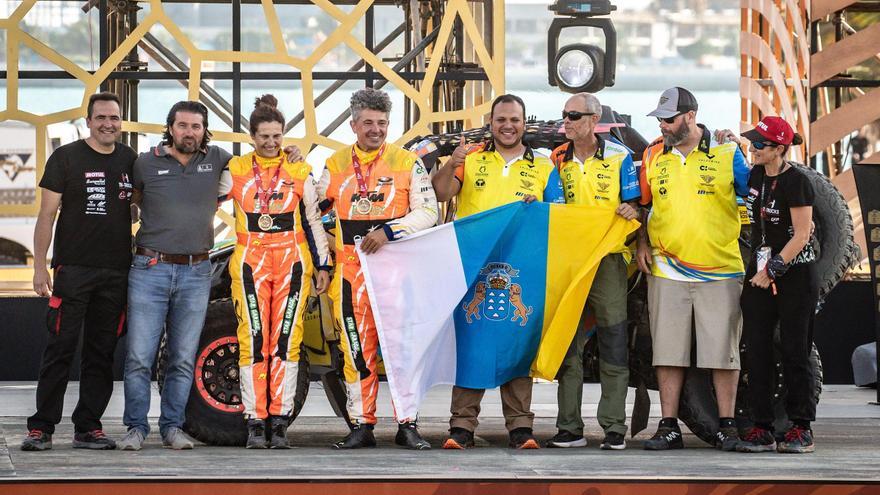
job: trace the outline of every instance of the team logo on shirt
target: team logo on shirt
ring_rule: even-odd
[[[472,324],[474,319],[479,320],[483,317],[491,321],[520,321],[520,326],[526,326],[529,318],[533,311],[533,306],[526,306],[523,300],[523,290],[521,285],[512,282],[513,278],[518,277],[520,271],[513,268],[510,264],[494,262],[488,264],[480,270],[480,275],[483,279],[476,283],[472,299],[462,304],[462,308],[465,312],[465,317],[468,324]]]
[[[523,188],[531,190],[535,183],[531,181],[525,179],[521,179],[521,183]]]
[[[132,196],[132,185],[129,177],[127,173],[121,173],[117,186],[119,191],[118,196],[119,199],[124,200],[130,199]]]
[[[610,184],[605,182],[598,182],[597,185],[598,190],[602,193],[606,193],[608,190],[610,186]]]
[[[486,181],[484,179],[480,178],[474,182],[474,185],[475,189],[480,190],[484,189],[486,185]]]
[[[85,213],[88,215],[107,215],[106,202],[106,180],[104,171],[94,171],[90,172],[85,172],[85,179],[87,198]]]
[[[210,172],[214,169],[211,163],[202,163],[197,165],[197,172],[203,173],[204,172]]]
[[[715,176],[711,175],[699,175],[702,181],[699,185],[700,189],[698,189],[697,194],[699,195],[710,196],[715,194],[714,187],[715,187],[713,183]]]

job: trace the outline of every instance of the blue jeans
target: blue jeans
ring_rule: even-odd
[[[211,262],[207,260],[193,265],[161,263],[150,264],[152,258],[135,254],[129,273],[128,286],[128,350],[125,362],[124,377],[125,410],[123,420],[128,429],[137,428],[146,436],[150,430],[147,416],[150,406],[150,385],[151,373],[163,331],[167,331],[167,366],[161,397],[160,433],[164,436],[170,427],[182,428],[185,420],[185,409],[193,380],[194,362],[209,300],[211,281]]]

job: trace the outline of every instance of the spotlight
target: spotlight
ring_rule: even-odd
[[[596,18],[596,16],[606,16],[617,8],[607,0],[578,1],[566,0],[558,0],[548,8],[555,11],[557,15],[552,22],[548,34],[548,81],[551,86],[557,86],[569,93],[586,92],[595,93],[607,86],[614,86],[616,63],[616,32],[610,18]],[[594,27],[602,29],[605,41],[603,49],[594,45],[578,43],[558,47],[559,36],[562,30],[569,27]]]

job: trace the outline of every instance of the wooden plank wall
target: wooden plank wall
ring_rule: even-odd
[[[873,57],[880,57],[880,22],[854,33],[846,35],[839,41],[814,48],[815,54],[810,54],[811,29],[816,28],[815,22],[828,21],[830,16],[855,4],[858,0],[741,0],[741,127],[746,130],[765,114],[783,116],[805,137],[805,144],[792,152],[792,159],[804,161],[824,151],[831,161],[842,139],[868,124],[880,119],[880,88],[851,93],[855,97],[837,107],[826,89],[821,84],[846,73],[851,68]],[[819,88],[818,114],[815,121],[810,122],[809,109],[810,89]],[[827,173],[834,178],[842,164],[828,162]]]

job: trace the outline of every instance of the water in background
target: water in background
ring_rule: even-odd
[[[597,94],[602,103],[615,109],[618,113],[631,115],[632,126],[650,141],[659,134],[656,118],[644,116],[656,106],[661,90],[620,90],[609,88]],[[49,86],[22,86],[19,90],[20,108],[40,115],[67,109],[81,101],[83,94],[82,86],[55,85]],[[738,91],[732,90],[698,91],[694,92],[700,104],[698,120],[711,128],[738,129],[740,102]],[[175,101],[188,98],[186,90],[181,86],[164,85],[160,87],[141,87],[139,91],[139,122],[163,124],[168,110]],[[528,114],[541,120],[558,119],[564,104],[569,95],[554,88],[544,90],[512,88],[507,90],[522,97],[526,104]],[[301,110],[302,92],[298,87],[276,85],[260,87],[243,87],[242,92],[242,112],[246,115],[250,112],[253,99],[264,93],[272,93],[278,96],[280,109],[289,120]],[[357,89],[359,82],[352,82],[317,108],[318,129],[322,129],[335,119],[347,106],[350,93],[348,86],[352,84],[351,90]],[[402,113],[403,93],[390,88],[389,92],[395,105],[388,137],[393,140],[403,134]],[[342,142],[351,142],[354,136],[346,122],[345,123],[329,136]],[[318,147],[308,157],[310,163],[321,164],[331,151]],[[231,130],[213,114],[209,119],[213,130]],[[304,124],[299,124],[287,136],[303,136]],[[231,102],[231,89],[218,86],[218,91]],[[5,104],[6,88],[4,83],[0,88],[0,103]],[[148,135],[150,145],[157,144],[160,135]]]

